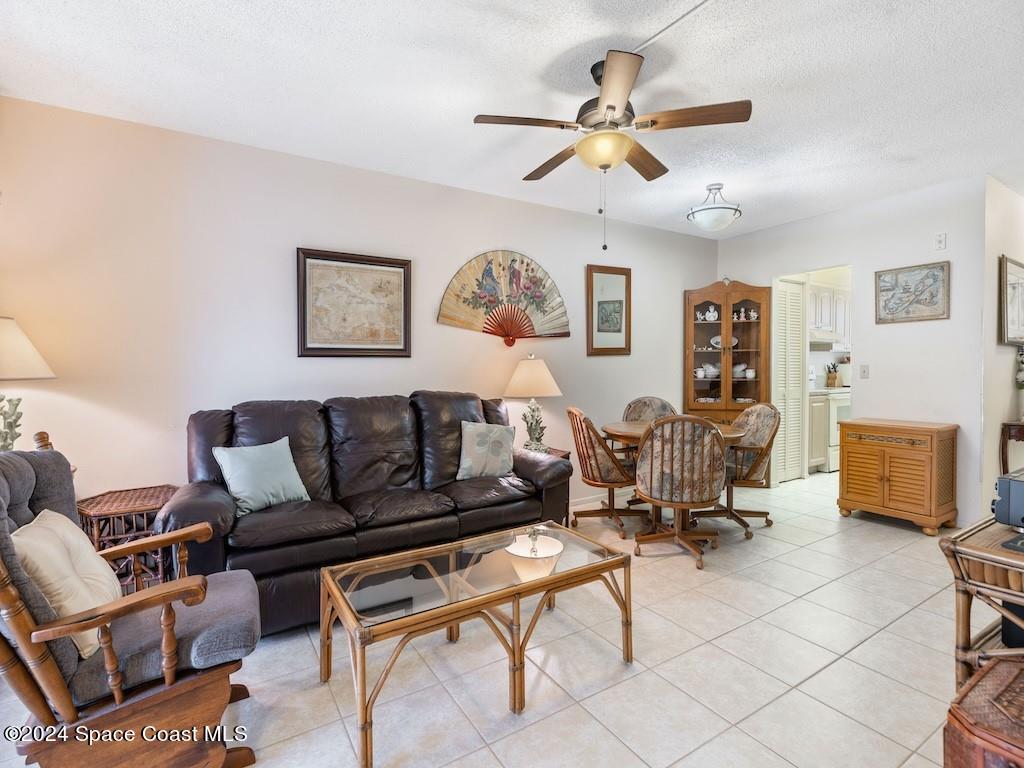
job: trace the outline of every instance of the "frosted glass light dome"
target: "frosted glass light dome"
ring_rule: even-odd
[[[739,205],[733,204],[726,201],[721,193],[723,186],[720,182],[706,186],[708,194],[702,204],[690,208],[686,218],[705,231],[719,231],[728,227],[742,215]]]
[[[596,171],[603,171],[616,168],[623,163],[635,143],[633,137],[614,128],[596,130],[581,137],[575,144],[575,151],[580,160],[588,167]]]

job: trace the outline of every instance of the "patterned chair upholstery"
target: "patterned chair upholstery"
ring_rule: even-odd
[[[647,512],[616,507],[614,495],[616,489],[634,485],[634,467],[632,463],[616,455],[588,417],[577,408],[571,407],[567,410],[583,482],[589,486],[607,489],[607,501],[601,508],[590,510],[578,510],[573,512],[571,524],[575,528],[580,517],[601,517],[611,519],[619,530],[620,538],[625,538],[625,530],[621,515],[646,516]]]
[[[636,484],[638,496],[651,504],[654,510],[652,517],[653,532],[636,536],[635,554],[639,556],[643,542],[671,539],[696,556],[698,568],[703,568],[703,544],[709,542],[717,548],[718,532],[712,529],[693,528],[692,510],[716,505],[726,482],[726,452],[722,434],[712,422],[696,416],[682,415],[658,419],[648,431],[638,449],[637,457]],[[674,521],[671,527],[661,521],[661,507],[674,509]]]
[[[676,409],[666,400],[653,396],[644,396],[635,399],[628,404],[624,410],[622,417],[622,421],[652,421],[656,419],[677,414]]]
[[[727,460],[728,474],[726,504],[717,506],[715,510],[696,513],[695,517],[723,517],[732,520],[743,527],[745,537],[749,539],[754,535],[746,518],[763,518],[767,527],[773,524],[768,512],[753,510],[739,510],[734,507],[734,487],[765,487],[773,443],[781,422],[781,415],[775,406],[767,403],[758,403],[747,408],[734,420],[733,425],[745,430],[745,434],[736,445],[731,446]]]

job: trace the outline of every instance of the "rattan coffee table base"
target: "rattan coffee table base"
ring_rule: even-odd
[[[553,610],[557,593],[595,582],[602,583],[621,612],[623,659],[627,664],[633,661],[631,614],[630,558],[628,554],[488,593],[480,593],[460,576],[453,560],[449,573],[441,576],[430,564],[430,559],[442,554],[446,545],[419,550],[420,557],[410,561],[410,552],[352,563],[351,569],[357,580],[376,568],[387,569],[391,564],[413,562],[428,569],[435,580],[445,588],[468,596],[462,600],[369,627],[363,626],[338,584],[338,568],[322,570],[321,581],[320,620],[320,682],[329,682],[332,672],[333,625],[338,621],[346,629],[357,709],[358,745],[358,764],[363,768],[372,767],[372,710],[403,649],[416,637],[444,629],[450,642],[458,642],[460,624],[479,618],[489,627],[508,656],[509,680],[509,711],[518,714],[526,708],[525,654],[529,641],[545,609]],[[400,638],[376,681],[367,680],[366,649],[371,645],[395,637]],[[541,595],[524,630],[521,622],[523,599]],[[617,569],[622,569],[622,587],[613,573]]]

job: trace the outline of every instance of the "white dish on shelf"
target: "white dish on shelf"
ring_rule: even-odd
[[[711,346],[717,349],[721,349],[722,341],[720,334],[712,337],[710,341]],[[738,338],[733,336],[731,339],[731,347],[736,347],[738,343]]]
[[[733,377],[738,377],[743,375],[749,364],[741,362],[732,366]]]

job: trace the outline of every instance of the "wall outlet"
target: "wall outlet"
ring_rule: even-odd
[[[934,238],[934,249],[938,251],[945,250],[947,246],[947,234],[943,232],[941,233],[937,233]]]
[[[865,364],[861,364],[859,367],[859,379],[869,379],[870,373],[869,365]]]

